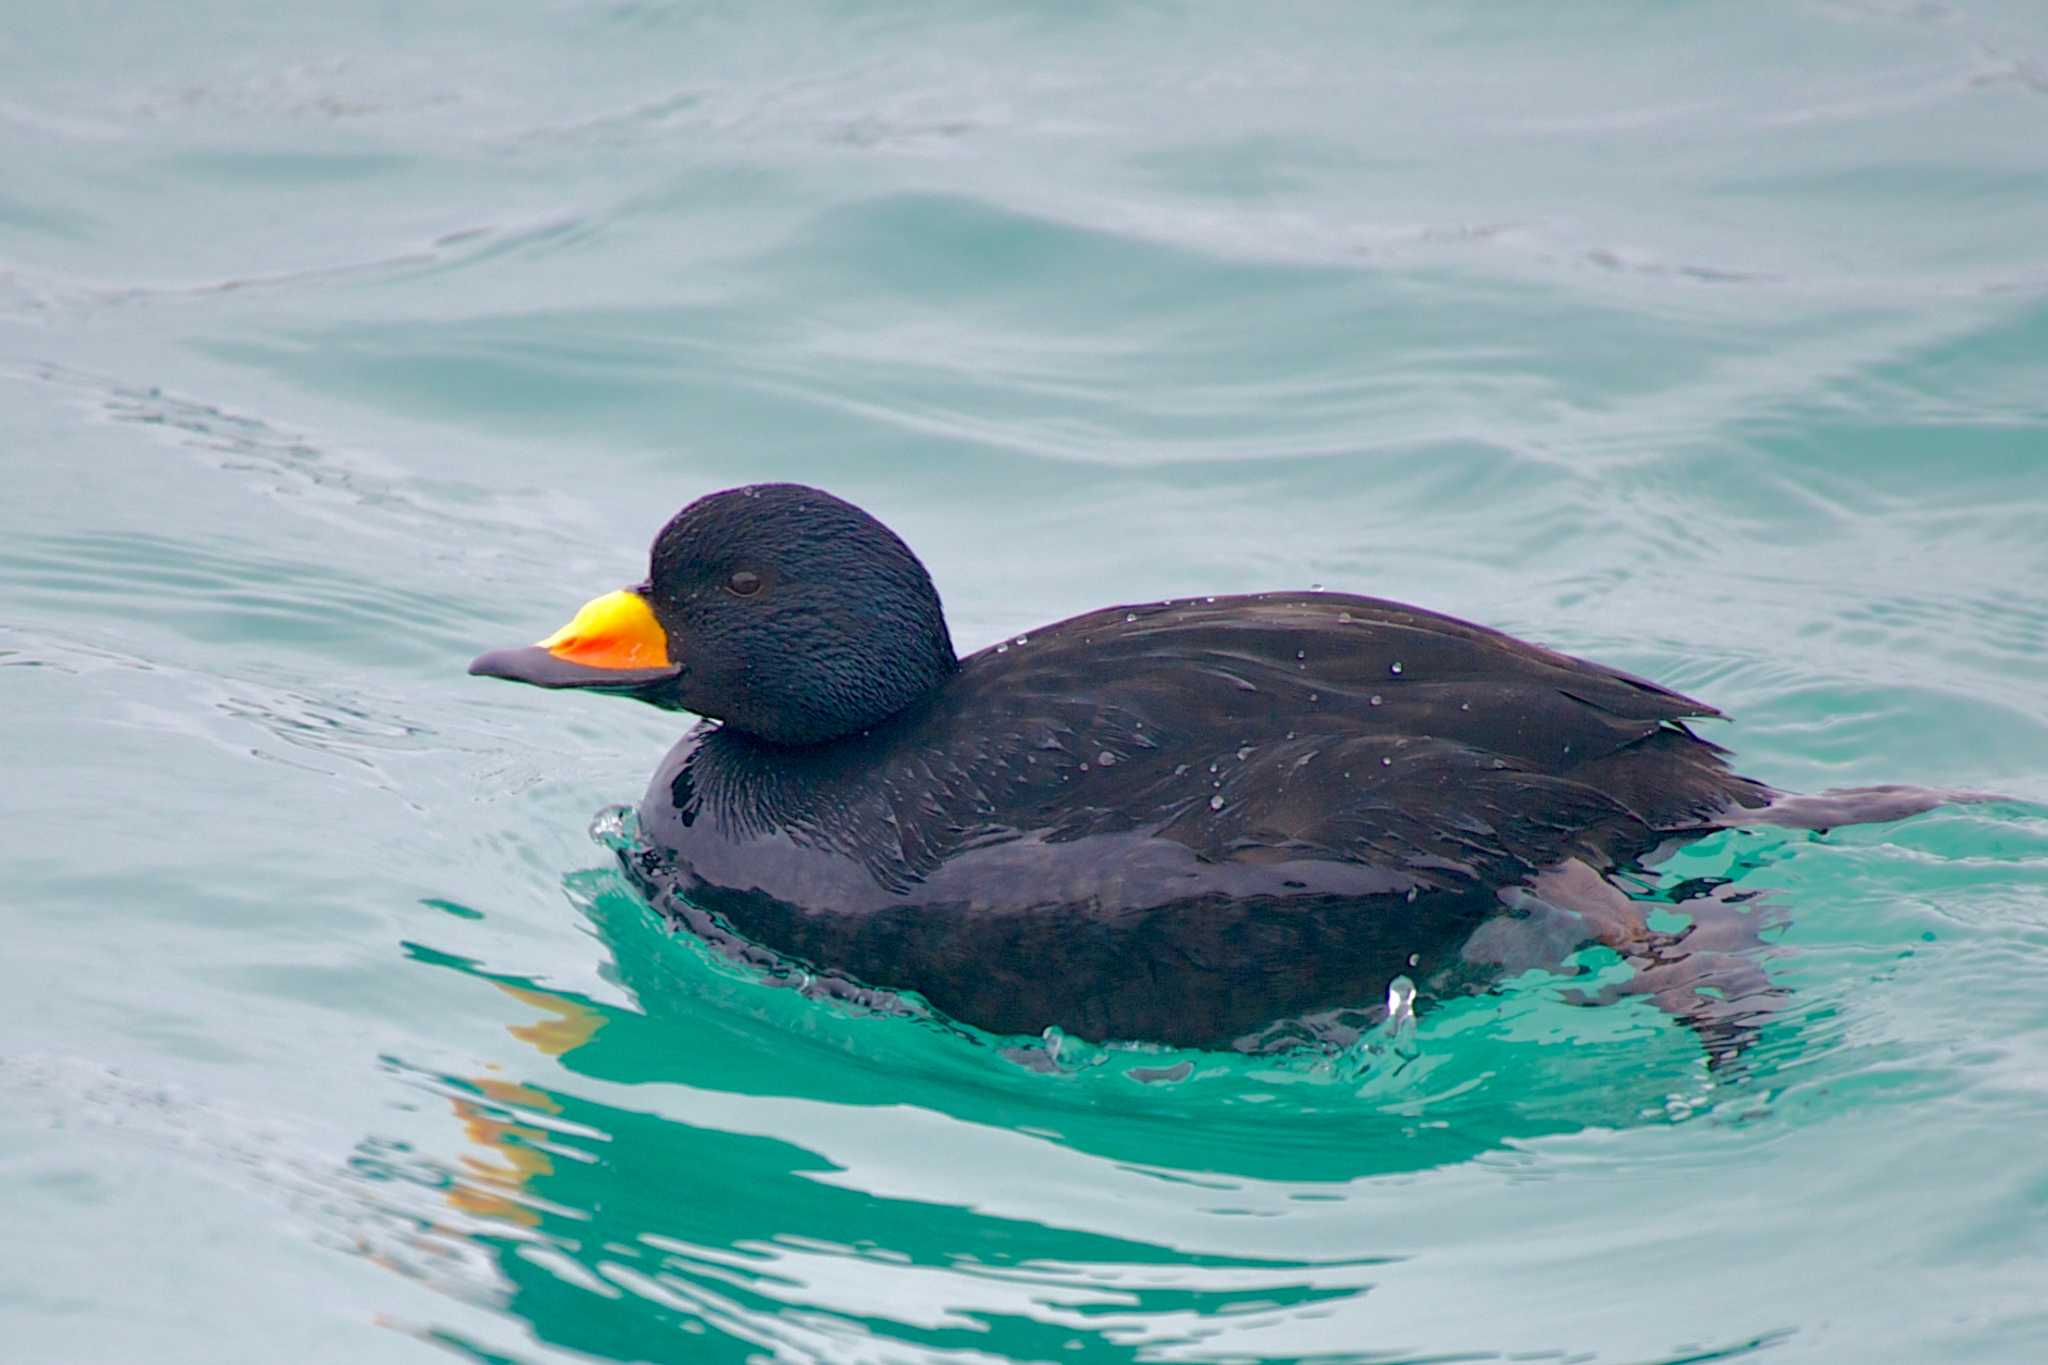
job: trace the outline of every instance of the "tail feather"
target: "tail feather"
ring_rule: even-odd
[[[1757,807],[1733,805],[1715,823],[1722,828],[1768,825],[1823,831],[1838,826],[1889,822],[1908,818],[1945,805],[1999,802],[2011,799],[1992,793],[1898,785],[1830,789],[1816,794],[1775,793],[1767,804]]]

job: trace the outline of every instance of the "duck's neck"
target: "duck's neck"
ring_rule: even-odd
[[[734,714],[725,718],[725,728],[759,742],[793,750],[834,745],[867,734],[926,704],[946,686],[962,667],[946,635],[941,632],[922,653],[908,657],[897,655],[887,668],[861,668],[854,660],[837,661],[841,666],[818,668],[802,689],[793,688],[776,699],[776,704],[753,715]]]

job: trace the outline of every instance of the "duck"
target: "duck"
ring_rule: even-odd
[[[1949,795],[1901,786],[1790,796],[1732,770],[1727,750],[1695,731],[1721,711],[1650,680],[1415,605],[1317,588],[1107,606],[958,656],[933,578],[908,544],[868,512],[813,486],[769,482],[715,492],[687,504],[655,536],[644,581],[593,599],[537,644],[483,653],[468,672],[543,688],[604,692],[699,718],[664,757],[641,800],[625,870],[656,910],[734,956],[860,992],[911,993],[948,1018],[1001,1037],[1035,1034],[1253,1052],[1369,1025],[1401,1004],[1395,982],[1442,998],[1604,943],[1636,966],[1641,990],[1690,1023],[1766,1014],[1774,990],[1757,964],[1751,916],[1659,934],[1619,874],[1659,851],[1725,828],[1768,822],[1810,828],[1915,814]]]

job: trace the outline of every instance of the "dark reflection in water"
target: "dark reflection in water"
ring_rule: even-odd
[[[1259,1355],[1262,1336],[1355,1306],[1416,1239],[1360,1197],[1429,1169],[1532,1165],[1524,1144],[1546,1136],[1680,1118],[1714,1098],[1696,1043],[1644,1004],[1590,1011],[1561,1005],[1553,984],[1524,983],[1441,1012],[1412,1056],[1386,1050],[1347,1070],[1314,1056],[1294,1060],[1118,1049],[1050,1050],[1050,1065],[1019,1066],[1008,1046],[920,1012],[863,1014],[761,981],[665,927],[614,872],[574,873],[564,887],[613,954],[609,971],[637,1009],[551,988],[413,943],[412,960],[496,987],[530,1016],[507,1031],[536,1052],[533,1080],[494,1071],[455,1076],[388,1059],[394,1073],[446,1100],[470,1145],[448,1161],[370,1140],[353,1167],[406,1230],[373,1250],[393,1267],[490,1300],[550,1344],[609,1359],[876,1358],[876,1350],[927,1358],[1123,1359]],[[434,1339],[480,1358],[502,1358],[439,1331]],[[1332,1205],[1357,1205],[1357,1219],[1330,1218]]]

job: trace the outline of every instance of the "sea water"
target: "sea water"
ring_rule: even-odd
[[[437,3],[331,6],[286,2],[24,6],[0,37],[0,1356],[10,1361],[1697,1361],[2029,1361],[2048,1358],[2048,18],[2039,3],[1702,5]],[[541,636],[589,596],[640,579],[648,538],[688,498],[762,478],[812,481],[874,510],[927,558],[964,649],[1107,604],[1318,583],[1427,604],[1651,676],[1722,707],[1740,770],[1791,790],[1892,781],[1988,789],[2014,799],[1833,833],[1726,832],[1647,874],[1641,893],[1717,877],[1782,914],[1766,966],[1789,1002],[1734,1076],[1644,1000],[1580,1009],[1543,973],[1421,1010],[1348,1053],[1265,1058],[977,1035],[919,1009],[849,1011],[670,936],[616,873],[611,843],[682,717],[465,677],[473,653]],[[1588,952],[1580,985],[1627,969]]]

